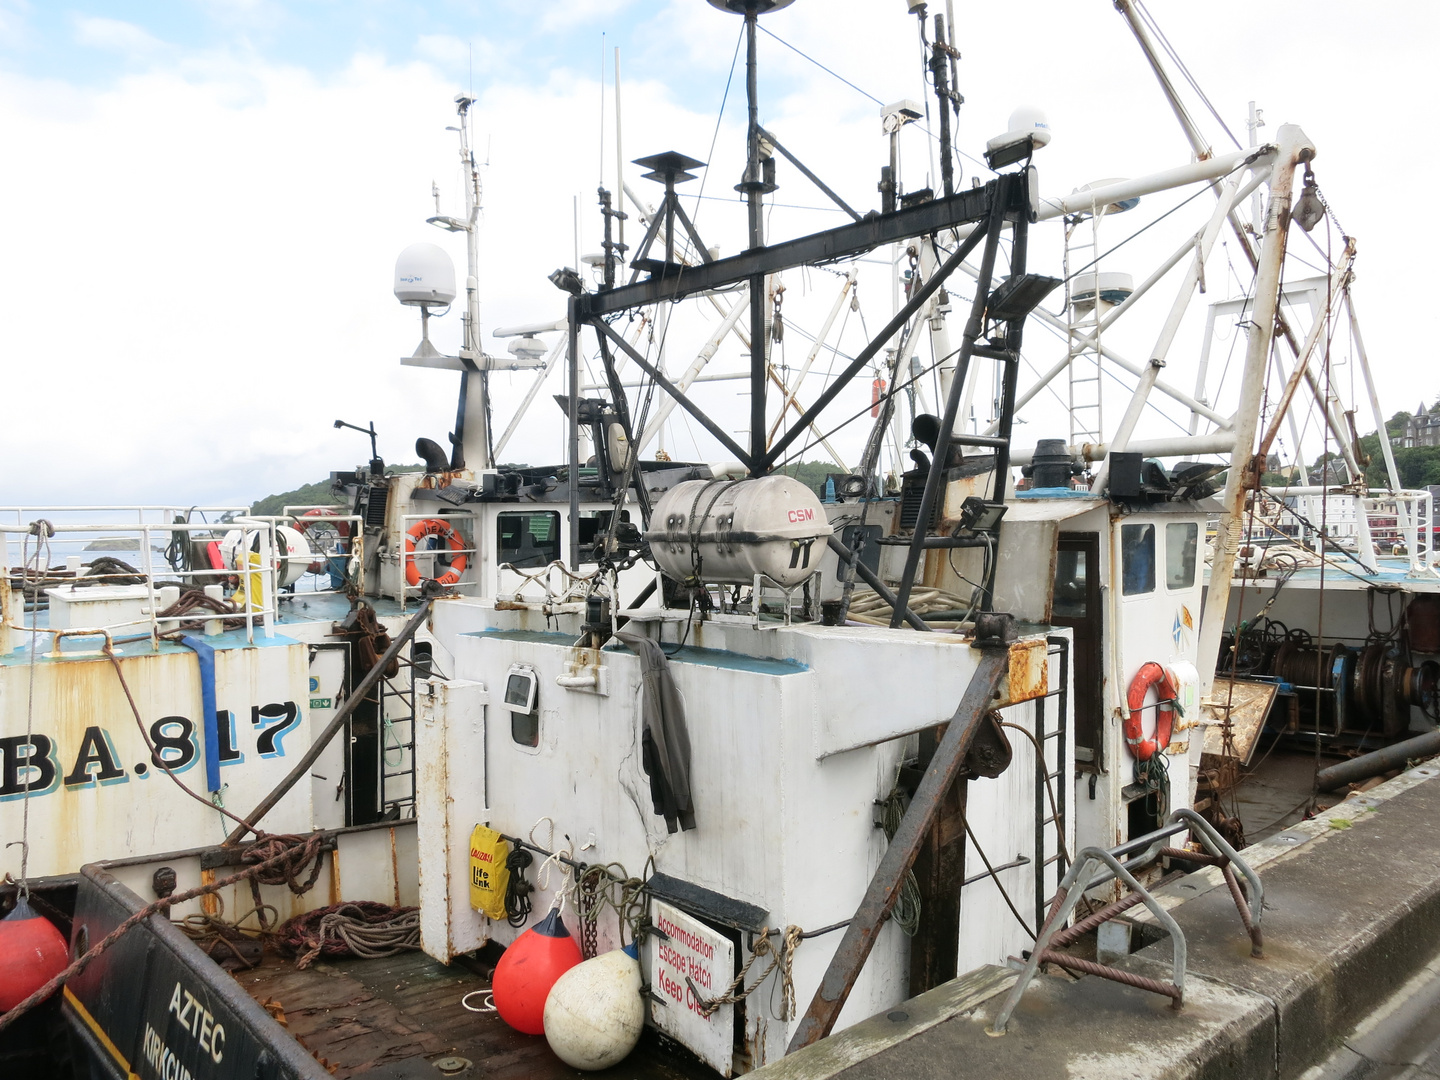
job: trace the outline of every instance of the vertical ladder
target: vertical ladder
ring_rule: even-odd
[[[1035,927],[1043,926],[1050,903],[1068,869],[1065,838],[1068,834],[1066,810],[1068,772],[1066,765],[1068,733],[1070,642],[1062,637],[1047,638],[1047,654],[1058,657],[1058,687],[1035,701],[1035,737],[1038,748],[1035,764],[1035,798],[1034,877]],[[1054,728],[1047,729],[1047,699],[1058,698]],[[1048,763],[1051,756],[1050,743],[1054,740],[1053,755],[1058,763],[1053,773]],[[1052,810],[1048,793],[1053,790],[1055,803]]]
[[[1077,240],[1076,233],[1084,224],[1082,220],[1067,219],[1065,235],[1064,270],[1066,282],[1066,314],[1068,334],[1068,400],[1070,445],[1103,442],[1102,375],[1099,322],[1103,313],[1098,289],[1099,221],[1101,214],[1098,210],[1089,216],[1089,241]],[[1077,281],[1082,291],[1089,288],[1094,294],[1089,313],[1077,319],[1073,299]],[[1084,266],[1095,261],[1074,280],[1070,280],[1075,266]],[[1092,332],[1097,336],[1093,345],[1085,344],[1082,339]]]
[[[415,715],[415,668],[412,663],[402,662],[401,670],[394,679],[382,678],[379,683],[380,753],[380,811],[382,820],[413,817],[415,813],[415,768],[414,749]]]

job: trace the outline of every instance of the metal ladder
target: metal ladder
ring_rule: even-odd
[[[1072,298],[1075,283],[1071,279],[1073,262],[1083,266],[1099,257],[1099,220],[1103,213],[1090,215],[1090,241],[1076,241],[1074,233],[1084,225],[1083,221],[1067,221],[1065,233],[1064,272],[1066,283],[1066,316],[1068,332],[1068,399],[1070,445],[1103,442],[1102,373],[1103,362],[1099,321],[1103,313],[1098,284],[1099,262],[1081,272],[1078,281],[1083,287],[1088,280],[1094,294],[1091,312],[1077,321]],[[1080,339],[1093,330],[1097,339],[1094,344],[1085,344]],[[1086,254],[1082,260],[1076,253]]]
[[[1034,865],[1035,925],[1040,927],[1046,914],[1048,897],[1053,896],[1068,868],[1066,837],[1068,833],[1066,812],[1068,772],[1065,767],[1067,742],[1070,660],[1070,642],[1065,637],[1051,637],[1047,639],[1048,655],[1058,656],[1058,688],[1035,700],[1035,736],[1037,748],[1035,766],[1035,844]],[[1056,727],[1046,730],[1047,712],[1046,701],[1057,697]],[[1053,772],[1049,771],[1047,747],[1051,740],[1056,740],[1055,759],[1060,763]],[[1053,825],[1054,849],[1051,854],[1047,842],[1047,828]],[[1049,802],[1049,790],[1054,792],[1054,807]]]
[[[1002,1035],[1025,990],[1043,964],[1053,964],[1076,973],[1094,975],[1172,998],[1174,1009],[1183,1005],[1186,964],[1186,941],[1175,920],[1135,878],[1133,872],[1165,856],[1220,868],[1250,940],[1252,957],[1263,958],[1263,940],[1260,923],[1263,915],[1263,886],[1254,871],[1210,824],[1193,811],[1181,808],[1171,814],[1165,827],[1109,850],[1090,847],[1080,851],[1058,888],[1049,912],[1021,974],[1004,1001],[988,1032]],[[1172,973],[1168,983],[1057,951],[1102,924],[1143,902],[1172,940]],[[1078,903],[1086,893],[1117,878],[1130,888],[1131,893],[1065,928]],[[1169,837],[1188,830],[1206,851],[1194,852],[1167,846]],[[1248,897],[1234,874],[1237,867],[1247,882]],[[1085,880],[1094,869],[1102,870],[1098,876]],[[1124,864],[1119,858],[1132,855]]]
[[[394,680],[383,677],[378,684],[379,706],[377,711],[380,723],[380,810],[382,819],[413,817],[415,813],[415,770],[414,749],[415,715],[415,667],[406,663],[398,676],[400,687],[393,686]]]

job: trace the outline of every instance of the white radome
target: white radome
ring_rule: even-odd
[[[544,1009],[544,1030],[547,1041],[557,1056],[576,1069],[591,1071],[609,1068],[626,1058],[638,1042],[644,1024],[644,1004],[640,995],[641,975],[638,961],[621,948],[584,962],[566,971],[551,988]]]
[[[1021,106],[1011,113],[1008,123],[1008,132],[1012,134],[1028,134],[1033,136],[1037,147],[1047,145],[1051,140],[1052,134],[1045,111],[1032,106]]]
[[[448,253],[434,243],[417,243],[405,248],[397,258],[395,269],[394,294],[403,304],[419,306],[445,306],[454,301],[457,291],[454,265]]]

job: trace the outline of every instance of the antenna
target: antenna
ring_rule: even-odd
[[[625,199],[623,175],[621,85],[620,46],[615,46],[614,51],[615,81],[615,119],[616,133],[615,142],[616,164],[616,207],[622,211]],[[623,253],[624,249],[624,226],[625,216],[622,212],[618,220],[618,251]]]
[[[600,91],[599,141],[599,170],[598,186],[604,188],[604,171],[605,149],[604,145],[605,127],[605,86],[606,82],[605,73],[606,61],[605,50],[605,34],[602,30],[599,85]]]

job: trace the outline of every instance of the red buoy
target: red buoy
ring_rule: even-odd
[[[512,1027],[526,1034],[539,1035],[544,1033],[544,1009],[549,992],[561,975],[582,961],[581,952],[561,920],[557,909],[553,909],[542,921],[522,934],[506,950],[495,969],[492,984],[494,1005],[501,1018]]]
[[[68,944],[55,926],[37,913],[22,896],[12,912],[0,920],[0,1014],[9,1011],[66,968],[68,964]]]

